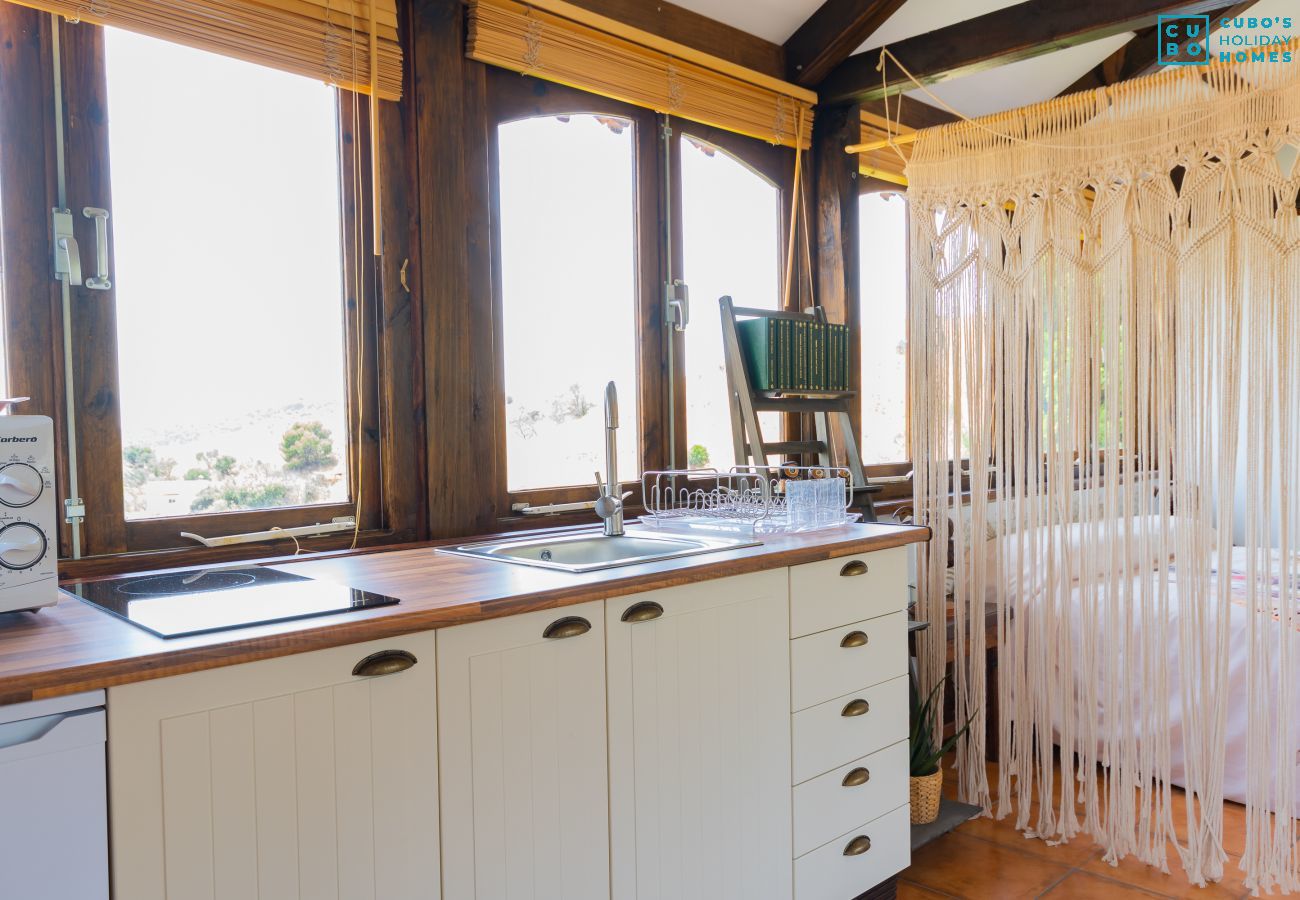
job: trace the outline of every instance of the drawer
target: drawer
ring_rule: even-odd
[[[791,642],[792,710],[800,710],[845,694],[908,674],[908,660],[905,612],[899,612],[798,638]]]
[[[857,691],[795,713],[792,717],[793,739],[793,781],[796,785],[907,738],[908,734],[908,679],[904,676],[864,690]],[[858,715],[846,714],[863,708],[867,708]]]
[[[797,858],[830,841],[862,822],[873,820],[909,802],[909,752],[907,740],[895,744],[797,786],[793,791],[794,854]]]
[[[790,569],[791,619],[791,637],[799,637],[907,609],[907,547],[890,549],[796,566]]]
[[[849,900],[903,870],[910,864],[910,820],[909,809],[906,805],[842,834],[826,844],[795,860],[795,900]],[[846,855],[846,849],[856,849],[864,844],[858,838],[866,838],[870,848],[854,855]]]

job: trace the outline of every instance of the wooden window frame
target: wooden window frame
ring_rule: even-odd
[[[0,125],[0,180],[22,188],[0,192],[0,239],[7,250],[3,278],[11,389],[34,398],[18,411],[51,415],[56,429],[59,509],[68,495],[67,404],[64,391],[63,328],[60,285],[50,275],[49,210],[57,205],[54,123],[54,28],[61,44],[67,197],[71,206],[100,205],[110,209],[103,28],[66,22],[10,3],[0,5]],[[338,90],[339,155],[343,185],[352,184],[352,145],[361,146],[362,197],[345,190],[341,199],[345,326],[349,456],[359,430],[363,437],[359,455],[362,477],[360,546],[419,540],[427,535],[422,379],[413,391],[409,382],[421,366],[420,311],[397,276],[412,253],[415,222],[409,208],[409,127],[397,104],[380,103],[385,189],[382,193],[385,256],[372,256],[369,98]],[[179,536],[184,530],[212,536],[318,523],[356,512],[355,502],[127,520],[124,514],[114,292],[71,288],[78,492],[88,507],[81,531],[81,561],[71,561],[71,526],[61,524],[60,551],[63,574],[95,573],[266,556],[286,549],[284,541],[205,548]],[[337,549],[353,543],[351,532],[300,540],[304,551]],[[76,236],[81,248],[95,247],[94,223],[75,215]],[[360,250],[353,244],[353,222],[359,221],[365,238]],[[355,327],[357,300],[361,299],[364,325]],[[358,421],[357,393],[363,398],[363,421]],[[115,246],[110,217],[110,255]]]
[[[883,485],[883,490],[874,497],[878,511],[893,511],[912,502],[912,484],[910,480],[906,482],[893,482]],[[909,348],[905,358],[905,383],[910,385],[911,373],[911,261],[912,249],[909,240],[905,240],[906,256],[905,304],[907,308],[905,319],[905,339]],[[893,462],[864,464],[864,471],[868,478],[907,476],[915,468],[910,458]],[[895,193],[905,200],[906,187],[875,179],[859,177],[859,197],[870,194]],[[905,397],[905,441],[910,447],[912,424],[912,397]],[[859,295],[853,314],[856,320],[853,324],[853,333],[860,336],[859,330],[862,326],[860,314],[862,299]],[[910,239],[910,208],[905,206],[905,228]],[[864,422],[858,421],[858,445],[862,447]],[[857,366],[856,377],[861,380],[861,366]],[[856,387],[860,395],[862,387],[859,383]]]
[[[503,499],[504,522],[518,524],[520,519],[539,525],[537,516],[519,517],[514,509],[525,504],[532,507],[595,500],[595,485],[552,486],[512,491],[508,488],[506,465],[507,420],[505,411],[500,193],[499,125],[535,117],[593,114],[624,118],[633,122],[636,264],[636,305],[638,360],[638,471],[666,468],[667,369],[665,357],[669,331],[663,320],[661,288],[663,261],[659,128],[654,114],[649,110],[495,67],[487,67],[487,126],[489,198],[491,224],[492,308],[491,313],[496,386],[491,395],[496,436],[494,457],[484,472],[490,475],[491,495]],[[636,481],[624,480],[624,489],[634,491],[627,504],[630,513],[641,506],[639,474]],[[572,517],[546,516],[539,524],[552,525],[570,518],[582,522],[594,521],[591,512]],[[622,476],[631,470],[627,460],[620,460]]]

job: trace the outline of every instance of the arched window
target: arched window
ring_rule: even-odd
[[[618,433],[619,475],[629,481],[639,476],[636,202],[635,123],[625,118],[587,113],[533,116],[498,125],[501,329],[506,423],[506,478],[509,492],[592,483],[594,471],[604,471],[603,389],[611,379],[618,386],[621,426]]]
[[[687,465],[693,468],[712,467],[724,471],[735,464],[718,303],[722,295],[731,295],[738,306],[777,310],[781,306],[782,193],[776,183],[721,146],[694,135],[688,124],[680,137],[682,269],[695,306],[686,334],[683,367],[685,380]],[[779,413],[761,413],[760,426],[768,440],[777,440],[781,426]]]

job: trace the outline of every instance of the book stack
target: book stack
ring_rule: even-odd
[[[848,365],[849,347],[848,326],[784,318],[757,317],[737,322],[737,333],[750,381],[755,390],[765,391],[814,392],[845,391],[849,389]]]

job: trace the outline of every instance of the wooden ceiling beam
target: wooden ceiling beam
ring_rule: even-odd
[[[785,78],[786,71],[782,46],[664,0],[649,3],[644,0],[569,0],[576,5],[659,36],[685,45],[776,78]]]
[[[804,22],[784,44],[788,80],[804,86],[811,86],[820,82],[837,66],[843,62],[887,20],[906,0],[825,0],[817,10]]]
[[[957,121],[958,117],[942,109],[905,96],[895,96],[888,99],[888,116],[890,120],[914,129],[933,127]],[[874,100],[861,103],[861,111],[879,118],[884,118],[886,114],[885,100]]]
[[[1158,57],[1159,49],[1155,25],[1136,32],[1135,37],[1119,48],[1099,64],[1085,73],[1057,96],[1062,96],[1112,85],[1119,82],[1151,74],[1159,68]],[[1224,5],[1208,13],[1212,22],[1218,19],[1240,16],[1256,4],[1257,0]]]
[[[1203,14],[1223,6],[1223,0],[1088,0],[1030,0],[899,42],[888,48],[921,84],[931,84],[1118,34],[1127,31],[1138,31],[1155,25],[1159,15],[1172,13]],[[879,54],[870,52],[846,58],[817,88],[822,101],[829,104],[878,99],[913,88],[912,82],[896,65],[888,65],[884,80],[876,68]]]

